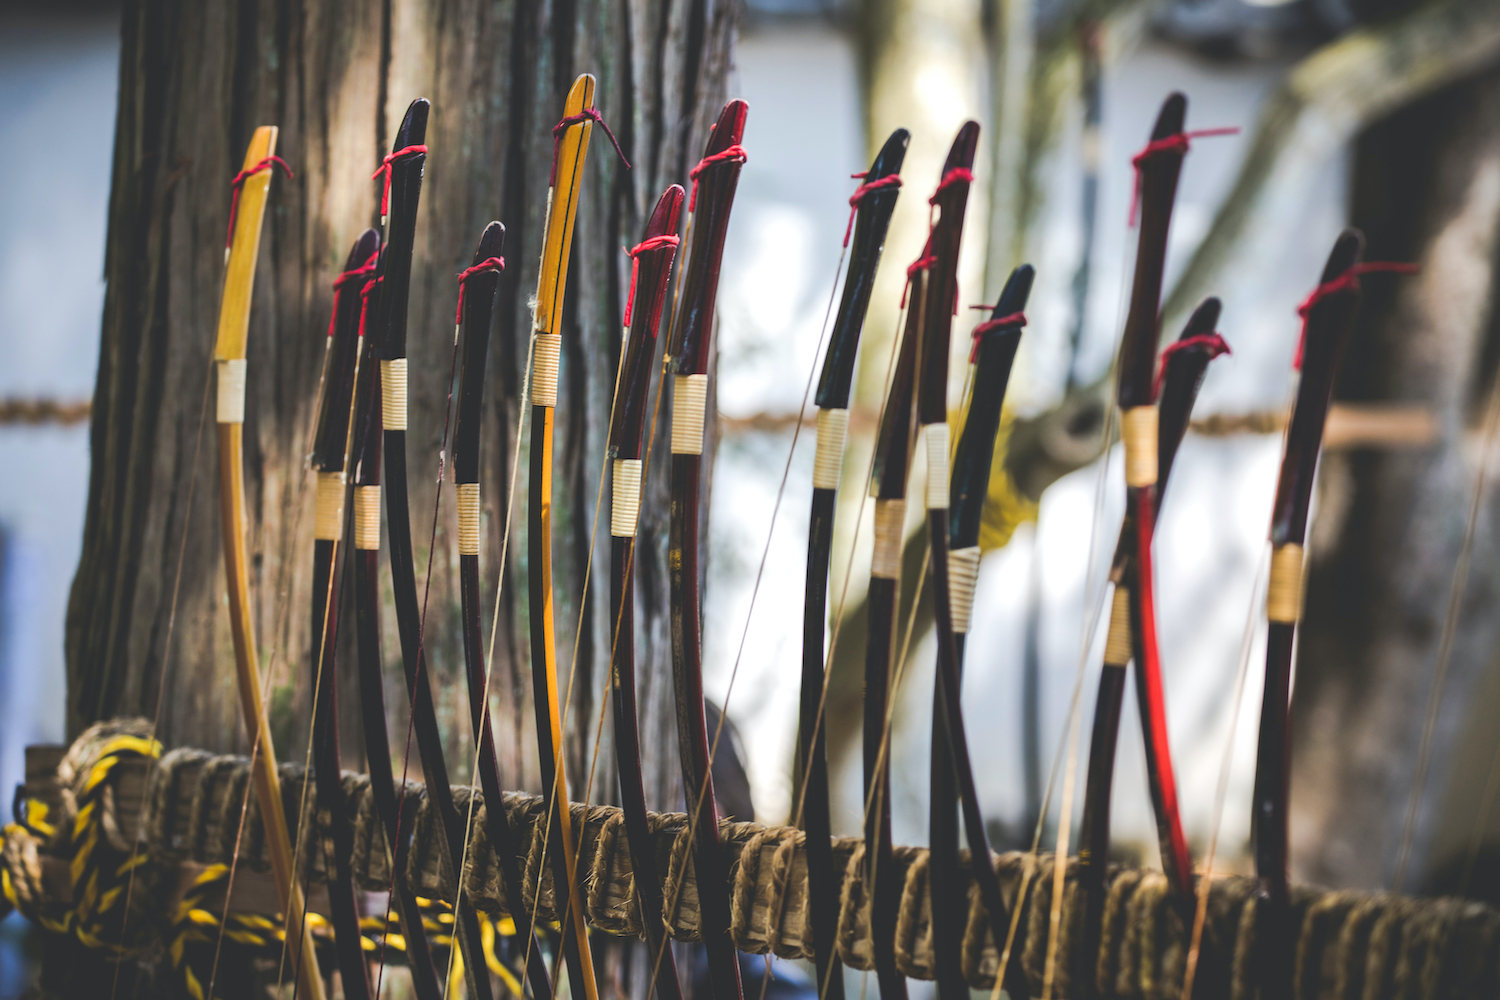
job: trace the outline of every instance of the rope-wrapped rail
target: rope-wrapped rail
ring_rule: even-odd
[[[1500,912],[1482,903],[1300,888],[1293,895],[1294,936],[1258,934],[1255,884],[1250,878],[1228,877],[1213,881],[1194,995],[1248,1000],[1259,995],[1255,974],[1266,962],[1263,939],[1294,940],[1297,995],[1303,998],[1472,997],[1500,994]],[[155,761],[125,760],[111,770],[99,820],[102,839],[125,854],[141,833],[154,873],[145,883],[163,898],[181,879],[160,876],[173,865],[226,863],[232,859],[242,804],[249,800],[239,861],[241,869],[268,870],[269,862],[254,796],[245,796],[248,759],[177,748]],[[805,835],[795,828],[725,822],[720,827],[729,863],[734,941],[745,952],[811,959]],[[1116,867],[1111,873],[1101,948],[1093,964],[1100,992],[1105,997],[1177,998],[1181,991],[1189,932],[1160,872]],[[858,970],[873,968],[875,947],[893,947],[899,971],[916,979],[933,978],[927,849],[896,847],[894,872],[904,885],[894,942],[872,941],[860,840],[846,837],[834,842],[834,859],[843,869],[837,944],[842,962]],[[1023,907],[1012,952],[1037,994],[1042,986],[1050,922],[1053,858],[1011,853],[994,858],[1009,911],[998,916],[996,935],[972,885],[967,888],[968,917],[963,944],[964,973],[974,988],[990,989],[1015,906]],[[479,792],[457,785],[450,792],[461,814],[472,812],[471,856],[464,887],[478,910],[529,914],[537,901],[542,919],[554,918],[551,868],[543,863],[544,807],[539,797],[511,793],[505,801],[517,843],[524,845],[522,905],[514,908],[501,889],[500,869],[483,827],[491,820]],[[628,846],[618,808],[571,804],[574,829],[580,831],[588,918],[601,931],[619,935],[641,934]],[[680,941],[697,939],[699,916],[687,818],[682,813],[651,814],[658,870],[663,874],[669,932]],[[344,773],[343,782],[355,835],[353,866],[357,886],[383,892],[390,884],[387,848],[365,774]],[[26,798],[46,804],[51,825],[63,830],[73,823],[75,792],[92,770],[89,748],[123,727],[91,729],[69,750],[55,778],[29,766]],[[439,871],[436,814],[420,783],[403,788],[413,839],[406,878],[418,894],[452,899],[453,887]],[[49,890],[41,868],[53,844],[12,824],[0,855],[7,880],[34,903]],[[1054,996],[1069,997],[1082,911],[1070,861],[1063,908]],[[306,775],[298,765],[282,765],[282,789],[294,837],[327,837],[328,817],[296,824]],[[312,864],[314,882],[322,880],[323,845],[304,841],[301,856]],[[144,905],[167,906],[167,897]]]

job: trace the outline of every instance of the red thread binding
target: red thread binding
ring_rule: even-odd
[[[930,236],[929,241],[924,248],[922,255],[908,267],[906,272],[907,280],[903,290],[900,306],[905,309],[910,286],[917,272],[927,270],[937,262],[937,257],[930,252]]]
[[[711,165],[722,162],[733,162],[743,165],[748,159],[745,149],[739,144],[734,144],[719,152],[705,157],[698,162],[689,172],[689,176],[692,186],[689,203],[689,212],[695,211],[698,182],[701,174]]]
[[[1241,131],[1239,127],[1223,127],[1179,132],[1150,142],[1132,158],[1131,162],[1135,172],[1134,191],[1132,197],[1129,225],[1134,226],[1137,221],[1141,194],[1142,168],[1146,161],[1162,153],[1172,152],[1184,155],[1190,150],[1191,139],[1227,136],[1237,134]]]
[[[372,292],[383,282],[383,277],[369,278],[361,290],[361,309],[358,333],[360,338],[364,338],[366,331],[366,327]]]
[[[842,246],[847,247],[852,235],[852,230],[858,210],[866,197],[871,194],[882,190],[899,189],[902,185],[901,177],[897,173],[859,185],[849,199],[849,204],[851,209]],[[851,174],[851,178],[860,179],[867,177],[868,172]]]
[[[1307,321],[1314,306],[1327,296],[1344,291],[1357,291],[1361,287],[1358,278],[1362,273],[1383,272],[1403,274],[1415,274],[1420,272],[1418,265],[1408,263],[1375,261],[1355,264],[1336,277],[1316,287],[1298,307],[1297,314],[1304,320],[1293,365],[1294,370],[1301,371]]]
[[[334,334],[338,310],[338,297],[343,286],[357,278],[363,277],[373,273],[377,269],[379,251],[375,250],[362,266],[343,272],[339,277],[335,279],[332,286],[335,294],[334,303],[330,318],[328,337],[332,338]]]
[[[976,362],[981,339],[986,334],[995,330],[1006,328],[1024,327],[1029,324],[1025,312],[1015,312],[985,321],[975,326],[971,332],[972,345],[968,363],[972,364]],[[984,305],[973,305],[970,309],[983,310],[993,310],[994,306]]]
[[[420,154],[425,154],[429,151],[427,145],[410,145],[386,155],[382,160],[381,165],[371,176],[371,180],[377,178],[384,174],[383,194],[381,200],[381,215],[384,220],[388,215],[389,194],[392,180],[392,173],[395,162],[401,159]]]
[[[944,174],[934,193],[929,199],[929,205],[936,205],[941,196],[946,189],[960,183],[972,183],[974,178],[971,170],[959,167],[951,170]]]
[[[252,176],[267,169],[280,168],[289,180],[294,177],[292,170],[282,158],[273,155],[265,158],[248,168],[242,170],[234,176],[230,183],[232,191],[232,200],[226,239],[226,250],[232,246],[233,235],[237,216],[238,203],[243,185]]]
[[[562,136],[569,127],[591,121],[601,126],[610,140],[625,168],[631,170],[631,166],[616,138],[598,110],[594,108],[586,108],[582,112],[562,118],[552,129],[554,140],[554,151],[548,187],[555,185],[558,155]]]
[[[461,324],[464,293],[466,282],[469,278],[482,273],[499,273],[504,270],[505,262],[503,257],[492,256],[469,268],[459,273],[457,277],[459,291],[455,319],[456,326]]]
[[[1152,398],[1159,396],[1164,379],[1168,363],[1175,354],[1190,349],[1202,349],[1208,352],[1207,361],[1232,352],[1228,344],[1218,332],[1211,332],[1180,339],[1170,344],[1162,351],[1157,372],[1153,384]]]
[[[627,254],[632,258],[632,277],[623,317],[623,325],[629,328],[637,287],[640,255],[647,252],[672,247],[674,252],[680,243],[680,236],[673,234],[666,234],[650,238],[627,250]]]

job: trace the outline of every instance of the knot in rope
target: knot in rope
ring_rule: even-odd
[[[1293,366],[1295,370],[1301,370],[1307,322],[1314,307],[1323,299],[1333,294],[1360,290],[1359,276],[1366,273],[1379,272],[1403,274],[1409,275],[1419,273],[1419,266],[1411,263],[1373,261],[1355,264],[1334,278],[1317,286],[1297,308],[1297,314],[1304,321]]]
[[[843,243],[844,248],[848,246],[858,209],[868,195],[884,190],[899,190],[902,185],[900,174],[894,174],[859,185],[848,200],[851,209]],[[851,178],[862,179],[868,176],[868,172],[851,174]]]
[[[628,170],[632,168],[616,138],[598,110],[594,108],[587,108],[577,114],[566,116],[553,126],[554,150],[549,182],[549,186],[555,185],[559,150],[562,137],[569,127],[587,122],[594,122],[601,126],[610,140],[621,161]]]
[[[1168,363],[1175,354],[1192,349],[1199,349],[1207,352],[1206,360],[1210,361],[1222,355],[1232,354],[1231,347],[1217,331],[1204,334],[1200,334],[1178,340],[1165,347],[1161,354],[1158,368],[1153,384],[1152,396],[1158,398],[1164,380]]]
[[[1003,329],[1025,327],[1028,323],[1025,313],[1020,311],[987,320],[975,326],[971,332],[972,344],[968,363],[976,363],[981,339],[986,334],[996,330]],[[970,309],[981,310],[993,310],[995,306],[985,305],[973,305]]]
[[[625,251],[632,259],[632,276],[623,318],[623,325],[629,327],[637,288],[640,255],[650,251],[671,248],[674,252],[680,243],[680,236],[673,234],[665,234],[648,239]]]
[[[719,152],[705,157],[698,162],[689,172],[689,177],[692,187],[689,203],[689,212],[695,211],[699,177],[709,166],[723,162],[732,162],[743,165],[749,157],[741,144],[734,144]]]
[[[233,177],[230,183],[232,191],[232,199],[226,238],[226,251],[231,247],[237,215],[238,204],[243,185],[250,177],[269,169],[279,168],[290,181],[294,176],[293,171],[283,159],[275,155],[264,158],[250,167],[243,169]]]
[[[379,251],[375,250],[370,256],[365,263],[356,268],[343,272],[339,277],[335,279],[332,286],[335,294],[334,303],[330,318],[328,337],[333,338],[338,312],[338,297],[343,286],[358,278],[362,278],[374,272],[378,263]]]
[[[428,147],[424,143],[406,146],[387,155],[382,160],[381,165],[371,176],[372,180],[384,176],[383,191],[381,201],[382,226],[388,215],[389,197],[394,165],[397,161],[417,155],[425,155],[428,151]]]
[[[459,273],[457,279],[459,289],[455,320],[456,325],[462,323],[462,313],[465,287],[468,279],[476,275],[484,273],[493,273],[498,274],[504,270],[505,262],[503,257],[493,256],[483,260],[479,263]]]
[[[1239,127],[1221,127],[1178,132],[1150,142],[1132,158],[1131,163],[1135,172],[1134,189],[1132,197],[1129,224],[1133,227],[1137,221],[1141,194],[1142,170],[1145,162],[1163,153],[1175,153],[1183,156],[1189,151],[1192,139],[1227,136],[1237,134],[1241,131]]]

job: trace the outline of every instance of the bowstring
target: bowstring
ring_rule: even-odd
[[[1392,889],[1396,894],[1401,892],[1416,832],[1417,819],[1430,762],[1432,747],[1467,581],[1479,514],[1489,474],[1495,438],[1500,425],[1500,382],[1491,388],[1488,402],[1480,465],[1474,483],[1461,546],[1456,560],[1433,679],[1429,692],[1415,775],[1405,814]]]
[[[510,480],[492,616],[491,633],[486,649],[484,679],[481,691],[483,704],[482,725],[490,726],[489,695],[495,640],[497,635],[511,530],[513,523],[521,446],[530,408],[527,401],[530,389],[530,377],[536,337],[534,332],[530,337],[523,373]],[[459,868],[461,874],[467,870],[470,846],[473,838],[473,814],[476,796],[471,795],[465,825],[464,849]],[[479,771],[482,732],[475,734],[475,753],[470,772],[472,790],[474,777]],[[531,943],[534,939],[534,922],[528,938],[523,973],[529,965]],[[522,887],[516,886],[517,902],[523,906]],[[462,893],[463,877],[455,895],[455,907]],[[452,957],[450,953],[450,979]]]
[[[163,660],[157,689],[156,702],[147,739],[154,743],[159,726],[171,653],[174,630],[199,465],[199,458],[214,369],[214,359],[211,351],[204,377],[199,418],[195,436],[182,533],[176,564],[163,649]],[[128,874],[121,927],[120,946],[123,951],[128,929],[133,891],[138,865],[132,865]],[[109,1000],[116,1000],[122,962],[115,963]],[[152,756],[147,762],[143,787],[149,787],[158,758]],[[144,838],[145,824],[138,824],[133,853],[140,853]]]
[[[299,794],[297,842],[294,847],[292,869],[294,879],[298,868],[301,849],[306,839],[307,797],[312,771],[312,755],[327,643],[327,630],[337,611],[332,605],[338,571],[340,549],[339,538],[331,541],[332,548],[330,572],[324,596],[324,615],[319,630],[310,716],[308,724],[303,783]],[[327,338],[314,411],[320,414],[328,389],[326,380],[334,337]],[[309,861],[303,880],[303,901],[297,934],[299,942],[304,940],[312,878],[312,867]],[[352,427],[355,410],[355,393],[351,392],[349,412],[345,427],[342,468],[347,476],[352,446]],[[284,934],[278,965],[277,983],[284,973],[289,934]],[[362,343],[356,342],[352,383],[357,386]],[[327,844],[323,844],[323,854],[331,885],[333,869],[328,864]],[[299,976],[294,984],[292,1000],[296,1000],[302,982]],[[336,321],[340,290],[336,290],[333,305]],[[315,446],[315,441],[308,454],[308,466]],[[299,505],[305,498],[305,489],[299,496]],[[316,437],[316,420],[312,433]],[[315,828],[311,835],[319,836]]]
[[[1234,753],[1235,739],[1247,682],[1249,664],[1260,621],[1260,609],[1264,607],[1263,587],[1270,562],[1270,545],[1262,546],[1262,553],[1252,585],[1251,598],[1237,663],[1234,694],[1229,717],[1229,729],[1221,759],[1215,795],[1210,834],[1202,875],[1198,884],[1195,915],[1185,965],[1181,1000],[1191,1000],[1200,956],[1216,853]]]

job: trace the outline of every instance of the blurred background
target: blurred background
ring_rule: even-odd
[[[965,237],[960,304],[991,302],[1013,265],[1030,261],[1039,273],[1007,405],[1004,515],[987,537],[963,692],[982,798],[997,850],[1029,846],[1081,682],[1081,732],[1087,733],[1103,635],[1086,635],[1124,505],[1118,448],[1100,439],[1133,255],[1131,162],[1170,90],[1189,95],[1189,128],[1239,127],[1239,135],[1196,141],[1185,165],[1168,256],[1164,334],[1172,336],[1203,295],[1224,299],[1220,329],[1234,352],[1212,365],[1162,513],[1157,556],[1162,655],[1184,818],[1197,853],[1206,846],[1221,767],[1230,775],[1216,870],[1245,870],[1262,645],[1258,584],[1300,323],[1296,313],[1342,226],[1365,228],[1372,258],[1419,262],[1418,278],[1366,278],[1366,303],[1337,395],[1315,502],[1308,608],[1297,668],[1293,851],[1296,878],[1356,888],[1389,887],[1416,789],[1408,889],[1500,897],[1495,796],[1500,495],[1483,479],[1496,444],[1482,422],[1500,348],[1493,298],[1500,227],[1500,9],[1477,0],[743,0],[727,90],[752,107],[719,304],[719,449],[712,490],[705,666],[709,693],[735,722],[760,822],[787,822],[791,809],[803,579],[813,443],[807,388],[818,367],[855,175],[893,127],[912,129],[904,189],[862,344],[830,593],[848,611],[860,605],[869,563],[870,512],[862,488],[905,272],[925,239],[926,201],[956,128],[971,117],[984,127]],[[24,746],[66,739],[64,629],[89,493],[89,402],[97,373],[122,11],[109,3],[0,3],[0,211],[0,657],[0,790],[24,779]],[[924,844],[934,644],[920,625],[911,639],[893,732],[895,842]],[[1158,864],[1136,709],[1126,704],[1112,826],[1122,859]],[[829,691],[837,832],[856,833],[861,809],[856,688]],[[1477,488],[1475,547],[1441,689],[1433,686],[1457,560]],[[1,925],[0,997],[20,991],[24,924],[15,914]],[[955,352],[978,314],[961,309]],[[1431,770],[1418,788],[1416,762],[1426,743]],[[1249,675],[1240,699],[1235,679],[1248,649]]]

